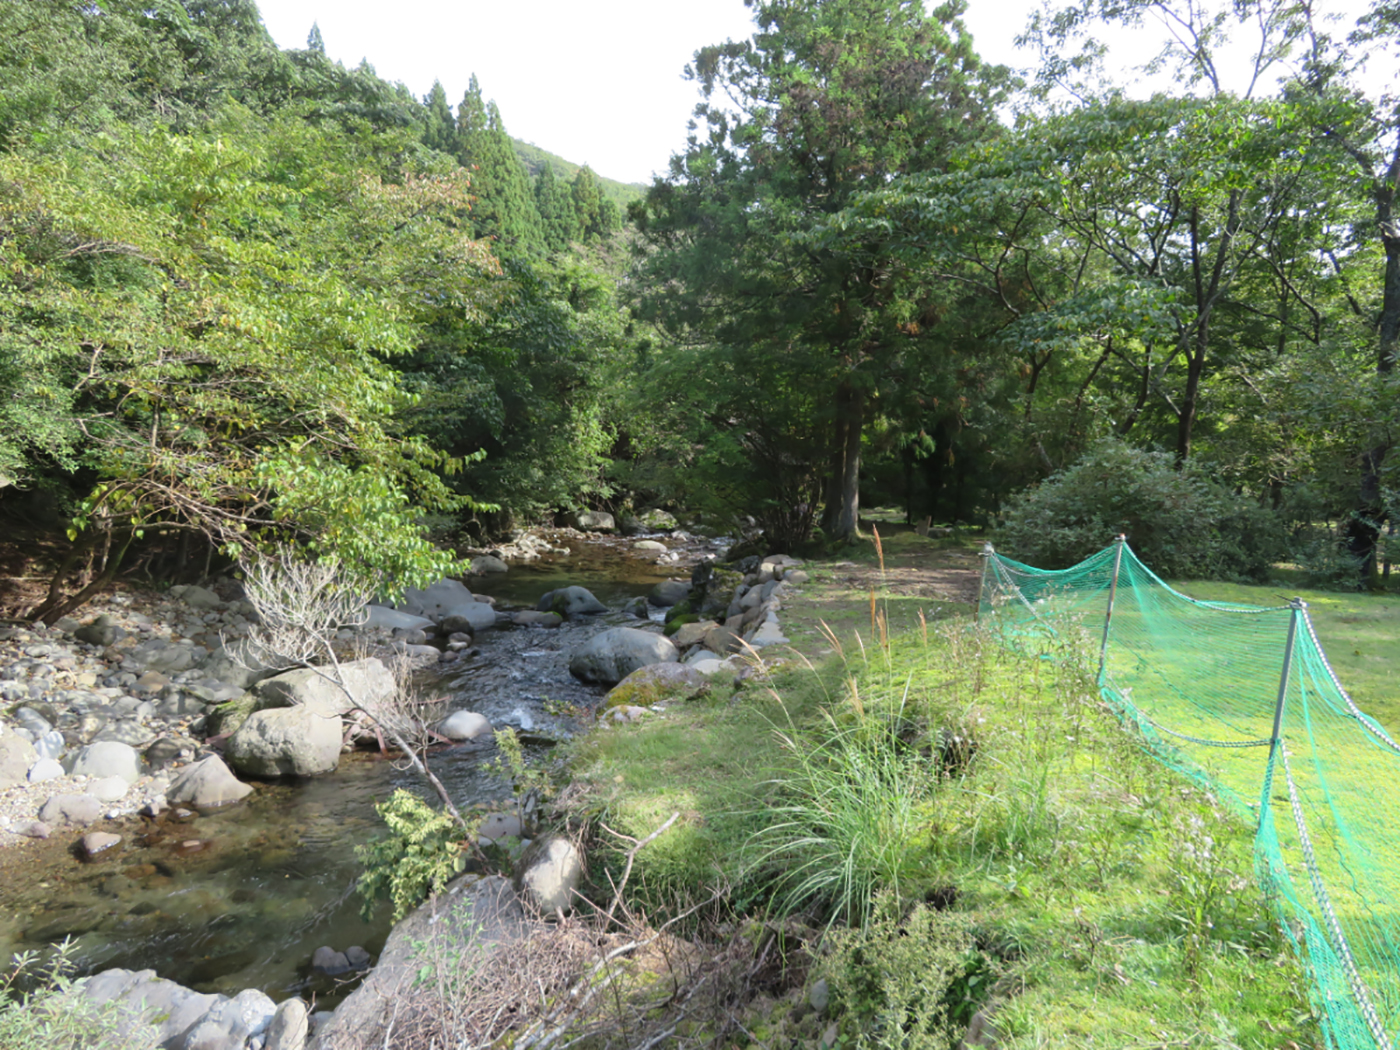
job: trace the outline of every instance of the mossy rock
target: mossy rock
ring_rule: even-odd
[[[665,616],[665,621],[667,625],[667,633],[671,632],[670,623],[677,618],[694,615],[694,610],[690,599],[686,599],[667,609]]]
[[[711,687],[709,678],[690,667],[676,663],[650,665],[635,670],[610,690],[604,698],[604,709],[626,706],[648,707],[653,704],[666,699],[689,700],[704,694]]]
[[[700,617],[692,613],[688,613],[677,617],[667,620],[664,629],[664,634],[670,636],[674,634],[683,626],[690,623],[700,622]]]
[[[205,717],[205,736],[226,736],[235,733],[257,708],[258,698],[252,693],[244,693],[239,697],[222,703],[209,710]]]

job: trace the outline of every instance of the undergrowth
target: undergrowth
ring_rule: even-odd
[[[636,857],[632,900],[654,916],[724,885],[735,915],[802,924],[815,933],[793,957],[798,983],[825,975],[834,991],[830,1009],[842,1046],[954,1047],[977,1011],[1003,1048],[1180,1046],[1254,1049],[1321,1046],[1302,975],[1251,880],[1251,832],[1204,793],[1155,762],[1099,699],[1073,640],[1050,659],[1029,659],[1001,650],[960,622],[889,637],[875,608],[869,634],[831,641],[835,654],[826,667],[788,670],[681,703],[642,723],[599,730],[574,745],[575,813],[638,838],[670,811],[684,814],[679,826]],[[795,1045],[798,1013],[767,1002],[750,1008],[770,1013],[735,1029],[764,1035],[764,1046]],[[600,835],[595,877],[604,879],[614,864]]]

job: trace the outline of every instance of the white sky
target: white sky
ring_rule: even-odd
[[[602,175],[622,181],[648,182],[684,144],[686,123],[699,93],[681,76],[697,48],[751,35],[751,11],[737,0],[397,0],[259,0],[264,22],[277,43],[284,48],[303,48],[313,21],[320,25],[328,56],[353,67],[364,57],[384,79],[403,82],[420,98],[428,93],[434,79],[441,79],[450,104],[456,108],[474,71],[486,98],[497,101],[509,133],[577,163],[588,163]],[[1032,65],[1035,56],[1015,49],[1012,39],[1022,31],[1036,0],[971,0],[965,21],[984,60],[1016,66]],[[1113,55],[1128,64],[1144,61],[1162,43],[1162,32],[1146,29],[1112,38]],[[1370,5],[1364,0],[1331,0],[1337,10],[1361,11]]]

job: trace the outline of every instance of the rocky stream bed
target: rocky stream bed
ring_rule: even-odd
[[[417,775],[364,744],[372,738],[345,707],[319,711],[315,682],[278,686],[287,676],[247,670],[237,650],[258,619],[235,579],[155,594],[118,593],[50,629],[27,623],[0,628],[0,848],[0,929],[4,956],[71,938],[89,997],[129,1002],[162,1021],[163,1046],[195,1049],[302,1047],[307,1037],[306,1001],[332,1008],[349,990],[345,977],[369,968],[391,935],[385,907],[371,923],[360,919],[354,848],[380,831],[373,805],[399,787],[424,792]],[[356,641],[376,654],[357,665],[365,689],[388,675],[379,658],[413,662],[419,686],[440,699],[440,732],[463,739],[433,748],[432,765],[454,798],[509,823],[508,790],[487,768],[495,749],[489,729],[512,726],[531,747],[545,748],[601,721],[646,717],[651,681],[743,672],[732,652],[783,640],[776,616],[784,590],[803,578],[787,559],[705,572],[707,599],[691,593],[691,568],[714,557],[716,544],[676,533],[644,539],[588,536],[566,529],[479,559],[494,574],[410,593],[397,610],[376,610]],[[234,733],[219,721],[233,700],[258,710]],[[662,637],[663,611],[689,598],[684,625]],[[328,733],[328,739],[288,759],[284,738]]]

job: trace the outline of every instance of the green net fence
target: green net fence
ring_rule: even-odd
[[[1163,583],[1120,541],[1069,569],[1048,572],[1010,560],[987,548],[978,614],[983,626],[1005,643],[1030,654],[1060,652],[1067,629],[1089,636],[1103,697],[1144,736],[1160,759],[1206,786],[1256,826],[1255,863],[1258,881],[1309,973],[1315,1002],[1329,1045],[1340,1050],[1394,1050],[1400,1026],[1400,745],[1353,703],[1326,660],[1303,602],[1270,608],[1194,600]]]

